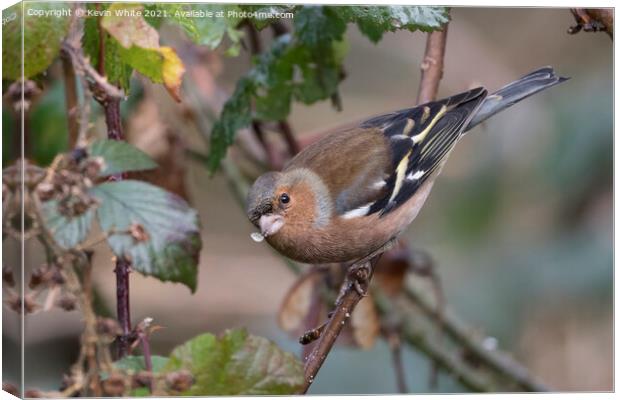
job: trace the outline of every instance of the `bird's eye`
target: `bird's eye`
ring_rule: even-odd
[[[282,204],[286,204],[290,202],[290,198],[288,194],[286,193],[282,193],[280,196],[280,201]]]

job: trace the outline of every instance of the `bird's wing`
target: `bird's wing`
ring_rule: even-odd
[[[474,112],[487,94],[485,89],[477,88],[448,98],[372,118],[362,123],[359,127],[334,133],[306,148],[285,166],[285,171],[300,168],[307,168],[318,174],[329,189],[336,214],[349,218],[367,215],[379,212],[383,215],[405,203],[440,165],[454,145]]]
[[[385,180],[389,175],[391,164],[389,141],[380,129],[372,128],[363,129],[358,127],[331,133],[317,142],[307,147],[285,166],[284,171],[302,168],[310,169],[320,177],[328,189],[335,213],[341,215],[374,202],[385,193]]]
[[[487,95],[485,88],[476,88],[441,100],[427,103],[416,107],[369,119],[360,126],[364,128],[378,127],[389,140],[391,149],[391,172],[385,182],[387,192],[375,201],[368,209],[366,215],[377,213],[383,215],[397,208],[411,198],[421,186],[442,164],[462,134],[463,130]]]

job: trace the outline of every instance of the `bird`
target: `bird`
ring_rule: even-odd
[[[293,260],[307,264],[352,263],[383,253],[414,220],[427,199],[435,181],[456,144],[468,131],[499,112],[532,95],[570,79],[556,75],[552,67],[543,67],[532,72],[490,94],[484,87],[477,87],[443,99],[373,117],[364,121],[356,127],[333,132],[303,149],[279,171],[268,172],[257,178],[248,192],[246,210],[249,220],[259,231],[251,235],[255,241],[265,240],[280,253]]]

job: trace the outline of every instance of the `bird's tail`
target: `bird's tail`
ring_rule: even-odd
[[[495,114],[536,93],[540,91],[565,81],[570,78],[561,77],[557,76],[552,67],[543,67],[526,75],[519,79],[505,86],[488,96],[480,106],[475,116],[473,117],[463,132],[466,132]]]

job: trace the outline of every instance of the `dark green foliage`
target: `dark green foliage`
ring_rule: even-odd
[[[383,6],[337,7],[329,6],[295,6],[292,10],[281,8],[275,11],[281,12],[292,11],[295,15],[293,23],[294,33],[277,38],[268,50],[254,59],[254,66],[238,83],[235,91],[223,109],[219,119],[212,128],[209,165],[212,172],[217,169],[221,160],[225,156],[227,147],[233,143],[236,131],[249,125],[253,119],[276,121],[287,117],[293,100],[311,104],[337,95],[339,82],[343,79],[342,64],[346,47],[344,36],[348,23],[356,23],[362,32],[373,42],[377,42],[385,32],[393,32],[399,29],[431,31],[438,29],[448,21],[448,10],[443,7]],[[257,6],[240,6],[243,11],[265,11]],[[264,26],[251,19],[258,29]]]

